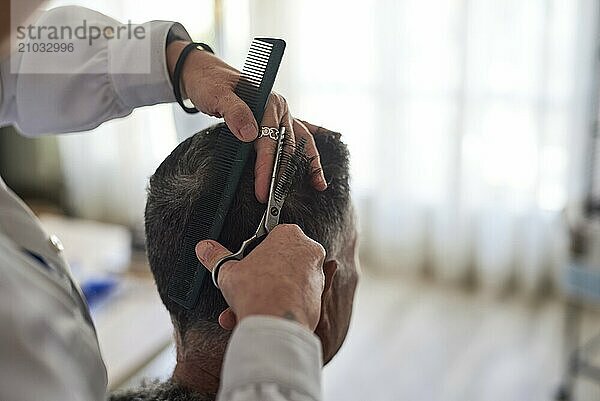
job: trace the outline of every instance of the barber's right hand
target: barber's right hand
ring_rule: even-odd
[[[228,261],[221,267],[218,278],[219,287],[230,307],[221,314],[219,322],[223,328],[232,329],[236,323],[250,315],[268,315],[293,320],[314,331],[319,321],[321,304],[321,297],[324,286],[324,276],[322,268],[325,256],[325,252],[322,246],[305,235],[297,225],[281,224],[273,229],[265,239],[250,254],[240,261]],[[208,270],[212,271],[217,260],[232,253],[216,241],[206,240],[198,243],[196,247],[197,257]]]

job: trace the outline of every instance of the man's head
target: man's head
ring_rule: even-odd
[[[178,145],[158,168],[150,180],[145,218],[148,257],[160,296],[171,314],[178,340],[178,348],[186,347],[189,341],[204,343],[221,356],[230,334],[217,324],[218,315],[228,306],[220,292],[208,279],[201,290],[197,308],[188,312],[168,298],[167,291],[169,280],[177,262],[177,254],[191,206],[211,179],[215,168],[215,140],[220,126],[214,126],[195,135]],[[308,160],[301,164],[297,180],[289,191],[280,216],[280,223],[293,223],[299,225],[305,234],[323,245],[327,253],[324,269],[326,277],[321,316],[316,332],[322,339],[325,359],[329,360],[339,349],[347,332],[357,275],[355,254],[356,234],[349,188],[349,165],[347,149],[336,134],[325,131],[314,136],[329,187],[321,193],[312,188],[307,172]],[[218,241],[230,250],[236,251],[243,241],[254,234],[266,206],[257,202],[254,193],[253,155],[242,176]]]

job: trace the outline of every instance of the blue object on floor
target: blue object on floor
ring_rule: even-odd
[[[99,279],[93,279],[83,283],[81,288],[83,293],[90,308],[94,307],[96,305],[108,297],[113,291],[117,287],[118,282],[115,278],[111,277],[106,277]]]

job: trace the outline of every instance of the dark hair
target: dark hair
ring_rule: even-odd
[[[190,214],[191,206],[212,177],[215,164],[215,140],[221,125],[216,125],[198,133],[179,144],[161,164],[150,179],[145,214],[146,246],[149,262],[161,299],[171,314],[176,325],[182,335],[191,326],[203,321],[215,322],[227,305],[220,291],[213,286],[211,280],[205,280],[196,309],[187,311],[169,299],[167,293],[168,283],[177,261],[179,247],[186,222]],[[298,224],[307,236],[321,243],[330,256],[336,256],[348,229],[350,205],[349,180],[349,160],[347,148],[336,133],[326,132],[314,136],[328,186],[324,192],[314,190],[306,173],[309,160],[304,160],[298,174],[300,178],[293,183],[281,212],[280,222]],[[238,189],[233,199],[218,241],[232,251],[237,250],[243,241],[253,234],[264,212],[265,206],[257,201],[254,194],[254,175],[255,153],[252,152],[241,178]]]

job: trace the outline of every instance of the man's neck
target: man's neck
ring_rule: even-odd
[[[177,363],[173,375],[173,381],[182,386],[201,394],[216,394],[220,384],[220,375],[223,358],[227,344],[227,340],[216,338],[207,337],[208,333],[201,333],[195,330],[191,330],[186,333],[183,342],[177,335]]]

